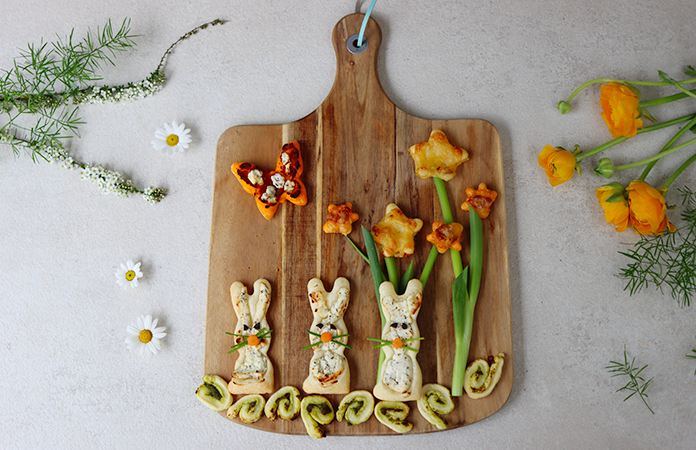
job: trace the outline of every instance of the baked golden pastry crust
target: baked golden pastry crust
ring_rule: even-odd
[[[378,377],[378,381],[373,390],[374,396],[380,400],[397,401],[406,401],[417,400],[421,397],[422,381],[422,375],[420,367],[416,359],[417,351],[420,347],[420,332],[416,321],[422,302],[422,285],[419,280],[414,279],[409,282],[403,295],[398,295],[390,282],[385,282],[380,285],[380,306],[385,319],[385,325],[382,331],[381,340],[395,342],[395,345],[387,345],[382,347],[385,357]]]
[[[266,315],[271,299],[271,285],[266,279],[257,279],[254,284],[254,292],[250,296],[245,285],[240,282],[234,282],[230,288],[231,299],[234,311],[237,317],[237,323],[235,329],[235,344],[241,344],[245,339],[250,343],[239,348],[238,354],[228,387],[230,393],[237,394],[272,393],[274,386],[274,370],[273,365],[267,354],[271,341],[269,324],[266,319]],[[257,334],[266,337],[256,338]]]
[[[246,192],[252,194],[255,198],[258,209],[266,219],[271,219],[274,215],[279,204],[286,201],[298,205],[305,205],[307,201],[307,191],[300,177],[303,171],[303,162],[301,156],[299,142],[293,141],[283,146],[274,171],[266,172],[252,163],[244,162],[237,162],[232,165],[231,170]]]
[[[422,220],[408,218],[396,204],[392,203],[387,206],[384,218],[372,228],[372,232],[377,249],[383,257],[404,257],[413,254],[415,247],[415,236],[421,229],[423,225]]]
[[[309,374],[303,384],[303,389],[306,393],[317,394],[346,394],[350,392],[350,370],[348,362],[344,355],[348,340],[347,331],[343,316],[348,306],[350,295],[350,284],[347,279],[340,277],[335,280],[331,293],[326,291],[321,280],[317,278],[310,279],[307,287],[310,305],[314,316],[310,331],[314,334],[309,334],[310,344],[317,344],[312,347],[313,355],[310,361],[310,367]],[[325,333],[329,333],[331,341],[326,342],[320,337]]]
[[[455,176],[457,167],[461,164],[469,159],[468,152],[451,144],[442,130],[436,129],[431,132],[427,142],[419,143],[410,147],[409,150],[414,160],[417,175],[422,178],[437,177],[445,181],[449,181]]]

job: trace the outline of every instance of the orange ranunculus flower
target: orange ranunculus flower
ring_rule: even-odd
[[[601,85],[601,96],[599,102],[603,110],[601,114],[610,132],[614,138],[623,137],[629,138],[635,136],[639,128],[643,128],[643,122],[639,117],[641,113],[639,106],[639,99],[635,92],[625,85],[613,82]]]
[[[675,227],[669,223],[666,213],[666,204],[663,196],[659,191],[643,181],[635,180],[628,185],[627,189],[631,224],[636,229],[636,233],[646,235],[663,234],[667,228],[671,232],[675,232]]]
[[[572,178],[577,162],[575,156],[566,150],[559,147],[558,149],[550,145],[546,145],[538,157],[538,162],[541,167],[545,169],[547,175],[552,186],[556,186],[565,182]]]
[[[618,232],[623,232],[626,228],[631,226],[628,202],[624,195],[624,187],[618,183],[610,183],[612,184],[601,186],[596,189],[596,195],[603,210],[607,223],[613,224]]]

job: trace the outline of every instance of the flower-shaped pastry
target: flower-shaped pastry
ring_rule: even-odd
[[[437,177],[445,181],[451,180],[455,175],[458,166],[469,159],[468,153],[466,150],[453,146],[448,140],[443,131],[436,129],[431,132],[427,142],[416,144],[410,147],[409,151],[414,159],[416,172],[420,178]]]
[[[444,253],[450,248],[456,251],[461,251],[462,247],[460,242],[462,237],[463,227],[461,224],[457,223],[446,224],[442,222],[435,221],[432,225],[432,233],[426,236],[427,241],[435,245],[439,253]]]
[[[485,183],[480,183],[477,190],[470,187],[465,190],[467,197],[466,201],[461,205],[461,209],[468,212],[470,205],[475,210],[481,219],[485,219],[489,216],[491,207],[498,195],[496,191],[488,189]]]
[[[251,163],[243,162],[238,162],[232,165],[231,170],[237,178],[245,191],[253,195],[256,199],[256,203],[263,216],[267,219],[271,219],[280,203],[289,202],[298,205],[305,205],[307,201],[307,191],[300,178],[303,171],[303,164],[298,141],[293,141],[283,146],[274,171],[266,172]]]
[[[328,207],[328,215],[327,220],[323,226],[323,231],[326,233],[340,233],[346,235],[350,234],[352,230],[352,223],[359,219],[359,214],[352,212],[352,203],[346,203],[339,205],[330,204]]]
[[[387,206],[385,216],[379,223],[372,228],[372,234],[379,252],[386,258],[391,257],[402,257],[413,254],[415,247],[414,237],[419,232],[423,225],[423,221],[417,218],[411,219],[406,216],[396,204],[392,203]]]

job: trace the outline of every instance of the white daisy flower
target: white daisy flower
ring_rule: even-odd
[[[164,125],[164,129],[157,128],[155,135],[155,139],[151,142],[154,148],[173,157],[176,153],[183,151],[188,148],[188,144],[191,142],[190,129],[185,129],[185,124],[178,125],[174,120],[170,125],[166,123]]]
[[[166,327],[157,327],[158,319],[153,319],[151,315],[143,316],[142,315],[138,318],[136,323],[132,323],[126,328],[129,335],[125,341],[130,351],[138,350],[141,357],[152,354],[153,355],[157,354],[162,348],[160,341],[166,336]]]
[[[132,260],[128,260],[125,265],[121,263],[119,268],[115,274],[118,284],[126,290],[129,286],[134,288],[138,286],[138,279],[144,275],[140,270],[141,263],[134,264]]]

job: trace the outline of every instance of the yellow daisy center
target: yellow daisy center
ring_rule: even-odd
[[[130,270],[126,272],[125,276],[126,280],[131,281],[135,278],[136,275],[135,272],[136,271]]]
[[[146,329],[142,330],[139,334],[139,340],[143,343],[145,344],[150,342],[151,341],[153,336],[151,331]]]
[[[178,144],[179,140],[179,139],[178,135],[174,134],[170,134],[166,139],[167,144],[170,146],[174,146]]]

